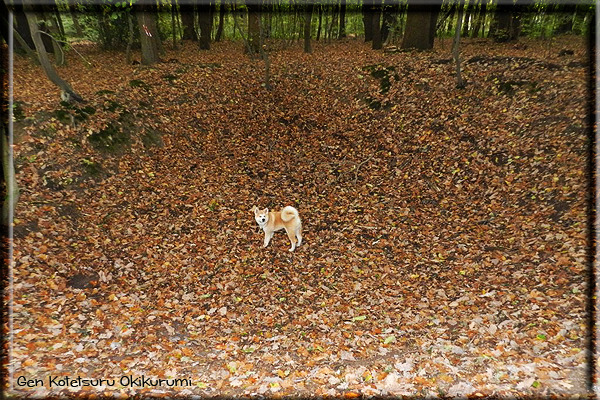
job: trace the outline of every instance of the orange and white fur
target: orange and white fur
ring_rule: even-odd
[[[296,245],[300,245],[302,241],[302,226],[298,211],[296,208],[289,206],[284,207],[280,212],[269,212],[268,207],[261,211],[255,205],[252,209],[255,214],[255,219],[261,229],[264,231],[265,235],[263,247],[267,247],[275,231],[285,229],[288,236],[291,242],[291,247],[288,251],[295,251]]]

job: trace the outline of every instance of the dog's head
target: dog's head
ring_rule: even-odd
[[[267,207],[263,210],[258,209],[258,207],[254,206],[252,210],[253,212],[254,210],[255,218],[256,222],[261,226],[262,226],[267,223],[268,219],[268,213],[269,211]]]

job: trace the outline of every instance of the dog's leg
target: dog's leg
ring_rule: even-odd
[[[291,231],[286,228],[286,232],[292,244],[291,249],[290,247],[289,251],[294,251],[296,246],[296,239],[294,235],[294,232]]]
[[[301,245],[302,241],[302,234],[301,227],[299,227],[296,231],[296,236],[298,240],[297,246]]]
[[[263,247],[267,247],[270,241],[273,236],[274,232],[272,232],[269,234],[265,232],[265,236],[264,243]]]

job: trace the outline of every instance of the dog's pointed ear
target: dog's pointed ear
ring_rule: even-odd
[[[265,208],[264,213],[267,214],[269,213],[269,209],[267,208]]]
[[[257,206],[253,206],[251,210],[251,211],[257,213],[255,212],[259,209],[258,208]]]

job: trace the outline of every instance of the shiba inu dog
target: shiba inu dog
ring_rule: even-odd
[[[289,206],[284,207],[280,212],[269,212],[268,207],[261,211],[255,205],[252,209],[255,215],[255,219],[261,229],[264,231],[265,235],[263,247],[267,247],[275,231],[285,229],[288,236],[291,242],[291,247],[288,251],[295,251],[296,245],[300,245],[302,241],[302,233],[301,235],[302,226],[298,211],[296,208]]]

